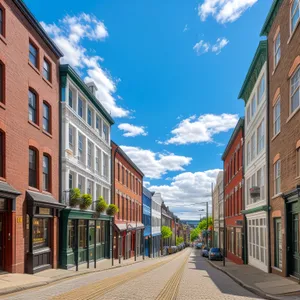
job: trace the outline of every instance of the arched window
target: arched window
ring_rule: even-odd
[[[51,159],[49,155],[45,154],[43,154],[43,190],[46,191],[50,192],[51,190]]]
[[[38,188],[38,151],[34,148],[29,148],[29,186],[36,188]]]
[[[300,105],[300,67],[298,67],[298,68],[294,74],[291,78],[291,103],[290,105],[291,109],[291,113],[293,113]]]
[[[300,15],[300,0],[294,0],[294,1],[291,8],[291,31],[293,32],[297,26]]]

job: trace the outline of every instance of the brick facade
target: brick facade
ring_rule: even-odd
[[[222,158],[224,162],[224,187],[225,215],[226,239],[226,257],[238,264],[243,264],[242,254],[243,250],[242,242],[243,224],[243,219],[242,210],[244,209],[243,198],[243,184],[242,186],[243,178],[243,132],[244,120],[240,119],[227,146]]]
[[[290,224],[287,215],[289,208],[284,198],[285,195],[296,188],[300,183],[300,178],[297,173],[297,168],[299,168],[299,161],[297,162],[296,155],[299,148],[297,144],[300,139],[300,120],[299,107],[292,114],[290,102],[291,77],[300,65],[299,54],[300,56],[300,33],[299,22],[293,33],[291,33],[290,16],[291,6],[294,2],[289,0],[282,1],[274,1],[273,12],[271,9],[272,19],[266,21],[267,26],[263,30],[263,34],[268,35],[269,83],[269,111],[268,111],[270,123],[269,130],[269,143],[270,147],[269,160],[270,203],[271,207],[270,218],[271,254],[271,266],[272,272],[283,276],[287,276],[292,273],[287,266],[289,253],[285,250],[289,247],[288,240],[289,238],[288,233],[291,228],[286,228],[286,224]],[[281,220],[281,230],[279,238],[282,239],[282,249],[281,264],[276,266],[276,244],[275,220]],[[280,133],[274,134],[274,108],[278,100],[280,101]],[[274,185],[275,163],[279,161],[281,165],[280,182],[280,190],[276,193]],[[275,66],[274,47],[275,41],[280,33],[280,42],[281,56],[277,66]]]
[[[0,129],[4,135],[4,157],[5,169],[2,181],[7,183],[22,194],[16,199],[16,207],[11,206],[11,212],[7,213],[7,234],[12,238],[10,243],[8,236],[4,236],[4,242],[10,250],[10,253],[6,253],[4,259],[6,261],[4,269],[10,272],[24,273],[27,249],[26,238],[26,205],[25,196],[28,189],[43,193],[50,194],[42,191],[43,181],[43,152],[50,157],[51,164],[50,169],[50,192],[55,199],[59,199],[59,108],[58,104],[59,94],[58,72],[59,58],[45,41],[45,37],[38,33],[36,27],[29,23],[28,18],[20,9],[13,0],[1,1],[5,16],[5,29],[4,36],[0,36],[0,60],[5,69],[4,84],[4,98],[0,106]],[[37,189],[29,188],[29,147],[34,147],[38,154],[37,162],[38,166]],[[37,94],[37,124],[30,122],[28,115],[28,91],[31,87]],[[51,109],[50,117],[51,133],[43,132],[43,101],[47,101]],[[28,55],[29,41],[33,42],[38,49],[38,68],[34,67],[29,61]],[[44,57],[51,63],[51,83],[43,77],[43,61]],[[57,254],[57,235],[53,234],[51,241],[53,258],[53,266],[56,266]],[[56,225],[55,218],[51,221],[54,232]]]

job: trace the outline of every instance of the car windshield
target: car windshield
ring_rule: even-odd
[[[211,252],[220,252],[220,249],[218,248],[213,248],[212,247]]]

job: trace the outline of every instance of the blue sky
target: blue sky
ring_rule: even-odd
[[[122,0],[56,1],[24,0],[28,6],[65,54],[64,62],[72,64],[86,81],[93,79],[99,87],[98,98],[112,114],[116,122],[112,130],[112,139],[119,144],[138,165],[147,176],[144,180],[151,189],[161,192],[166,202],[176,214],[183,218],[198,218],[197,209],[201,208],[200,202],[210,200],[210,187],[222,165],[221,156],[238,117],[244,115],[244,104],[237,97],[260,39],[259,33],[273,0],[202,0],[198,1],[160,0],[145,1],[141,0],[126,1]]]

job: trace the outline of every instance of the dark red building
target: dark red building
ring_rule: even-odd
[[[227,258],[238,264],[243,264],[243,219],[242,210],[244,209],[243,192],[243,145],[244,123],[244,118],[240,118],[235,128],[223,155],[222,159],[224,163],[224,190],[225,212],[226,248],[226,254]]]
[[[62,54],[45,32],[37,21],[21,0],[5,0],[0,2],[0,153],[0,269],[8,272],[33,273],[52,267],[57,267],[58,257],[58,211],[64,206],[59,203],[59,79],[58,75],[59,59]]]
[[[134,255],[139,256],[141,253],[143,232],[144,226],[142,222],[142,210],[143,178],[144,174],[139,169],[119,146],[112,141],[112,168],[113,172],[112,193],[112,203],[118,206],[119,210],[118,214],[114,218],[114,241],[113,245],[115,258],[121,257],[124,259],[132,258]]]

